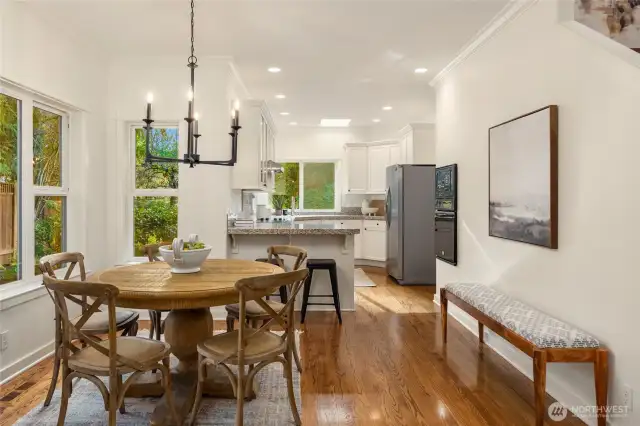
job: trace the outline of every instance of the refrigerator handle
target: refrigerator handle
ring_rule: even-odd
[[[392,207],[391,200],[391,194],[390,187],[388,187],[387,190],[386,199],[385,204],[386,202],[386,208],[385,206],[386,212],[386,217],[387,229],[391,228],[390,227],[391,221],[391,205]]]

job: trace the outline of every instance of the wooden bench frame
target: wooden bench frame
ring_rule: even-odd
[[[486,326],[490,329],[526,354],[533,358],[533,364],[536,426],[543,426],[545,417],[546,375],[546,367],[548,362],[589,362],[594,364],[594,370],[598,426],[606,426],[607,412],[608,374],[608,350],[602,346],[595,348],[540,348],[480,311],[444,288],[440,288],[441,313],[443,344],[447,343],[447,324],[448,302],[450,301],[478,321],[479,342],[484,344],[484,327]]]

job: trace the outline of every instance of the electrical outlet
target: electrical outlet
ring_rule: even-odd
[[[622,405],[626,407],[628,411],[633,411],[633,390],[630,386],[625,384],[624,386],[623,384],[622,395]]]
[[[8,331],[3,331],[5,332],[0,333],[0,351],[4,351],[8,349],[9,342],[8,339]]]

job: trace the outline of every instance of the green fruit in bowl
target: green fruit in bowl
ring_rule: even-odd
[[[205,244],[201,242],[195,242],[193,243],[184,243],[183,250],[184,251],[196,250],[203,249],[205,248]]]

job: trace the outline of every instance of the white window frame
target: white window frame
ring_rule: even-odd
[[[127,205],[127,241],[129,254],[128,258],[135,262],[144,262],[149,260],[143,256],[135,256],[134,247],[134,220],[133,216],[134,206],[134,199],[137,197],[175,197],[179,199],[180,178],[178,181],[178,189],[165,188],[153,189],[140,189],[136,188],[136,157],[135,152],[136,148],[135,141],[135,135],[136,129],[142,129],[145,125],[142,123],[133,123],[129,126],[128,133],[128,151],[130,156],[129,165],[131,171],[130,176],[130,188]],[[178,129],[178,146],[180,151],[180,142],[181,132],[179,122],[160,122],[153,125],[153,129],[172,128]]]
[[[341,182],[340,178],[341,174],[341,161],[336,159],[288,159],[280,161],[280,163],[297,163],[300,165],[299,170],[299,206],[297,206],[296,211],[303,212],[341,212]],[[300,206],[304,206],[304,167],[306,163],[330,163],[334,164],[334,209],[310,209],[300,208]]]
[[[19,100],[20,104],[20,112],[19,157],[20,161],[19,198],[19,235],[20,245],[19,249],[21,265],[21,279],[14,282],[0,285],[0,290],[10,292],[15,288],[41,281],[39,274],[35,274],[35,231],[34,227],[35,219],[35,196],[56,196],[65,198],[63,204],[62,249],[66,250],[68,230],[69,182],[70,167],[69,156],[69,140],[72,110],[61,106],[51,106],[56,103],[35,93],[5,84],[0,89],[0,93]],[[36,186],[33,181],[33,111],[34,107],[54,113],[62,117],[62,125],[60,145],[61,159],[61,186],[57,187],[47,186]],[[59,272],[63,276],[66,272],[66,267]]]

